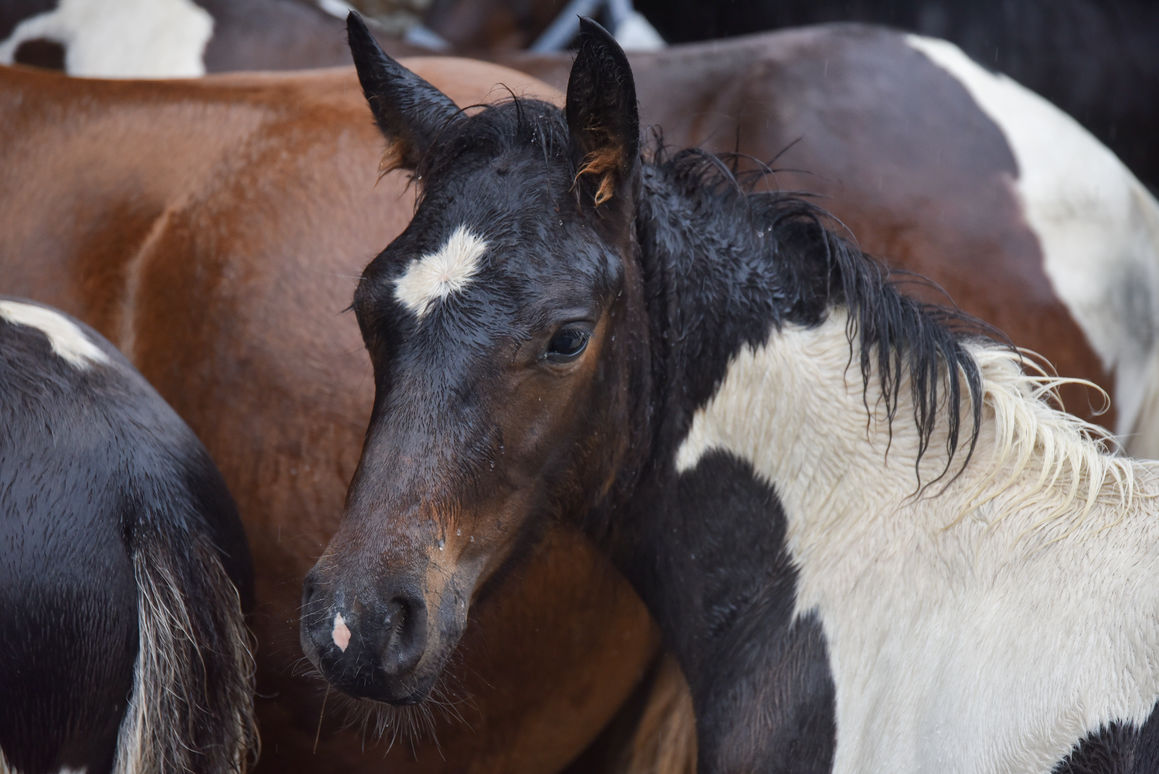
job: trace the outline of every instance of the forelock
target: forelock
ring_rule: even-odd
[[[506,101],[486,106],[463,121],[454,122],[443,130],[429,152],[421,159],[414,176],[424,187],[430,181],[439,181],[463,168],[511,153],[527,154],[529,158],[540,157],[550,165],[567,164],[569,174],[574,175],[568,151],[569,133],[562,111],[552,104],[538,100],[514,97]]]

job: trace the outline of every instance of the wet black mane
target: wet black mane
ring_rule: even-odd
[[[981,413],[981,384],[977,365],[963,346],[966,339],[990,333],[987,327],[956,309],[925,303],[899,291],[899,277],[840,235],[841,224],[820,206],[802,195],[773,190],[756,190],[775,181],[775,172],[763,164],[739,174],[727,162],[736,160],[693,148],[670,153],[658,138],[652,153],[651,173],[686,201],[699,230],[727,234],[730,244],[723,259],[753,262],[753,271],[771,273],[773,289],[767,309],[774,324],[818,325],[832,308],[843,306],[849,313],[848,335],[863,378],[868,411],[871,374],[877,371],[881,394],[892,427],[905,377],[909,376],[914,421],[920,437],[918,460],[924,455],[944,410],[947,424],[947,470],[957,451],[963,428],[959,408],[964,387],[972,405],[966,462],[975,447]],[[959,372],[963,378],[946,378]]]

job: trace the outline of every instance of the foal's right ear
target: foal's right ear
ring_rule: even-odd
[[[395,144],[394,151],[400,167],[413,170],[441,130],[462,117],[461,111],[450,98],[426,81],[401,65],[383,51],[359,15],[351,10],[347,19],[348,40],[361,86],[378,126],[388,140]]]

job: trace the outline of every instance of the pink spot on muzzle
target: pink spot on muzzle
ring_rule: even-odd
[[[335,645],[344,653],[347,648],[351,638],[351,633],[341,613],[335,615],[332,638]]]

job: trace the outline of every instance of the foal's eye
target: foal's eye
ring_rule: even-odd
[[[565,363],[576,359],[586,348],[591,337],[591,331],[586,327],[576,324],[569,324],[560,328],[552,337],[543,356],[545,360],[555,363]]]

